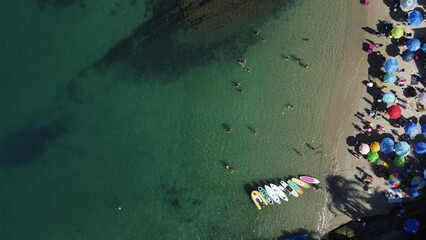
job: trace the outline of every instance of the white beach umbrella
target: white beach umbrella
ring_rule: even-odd
[[[419,102],[424,105],[426,104],[426,92],[423,92],[419,94],[418,97],[418,102]]]

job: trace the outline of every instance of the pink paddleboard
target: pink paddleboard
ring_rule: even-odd
[[[312,177],[304,176],[302,176],[298,178],[307,183],[314,184],[318,184],[321,182],[317,179]]]

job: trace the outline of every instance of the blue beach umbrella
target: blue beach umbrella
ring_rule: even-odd
[[[419,231],[420,227],[420,222],[418,220],[411,218],[404,221],[404,225],[403,227],[404,231],[408,234],[415,234]]]
[[[390,73],[386,73],[384,76],[384,79],[383,79],[385,83],[391,84],[395,82],[397,77],[396,78],[396,74],[392,72],[388,72]]]
[[[408,12],[412,10],[416,7],[417,1],[418,0],[401,0],[400,3],[400,7],[404,12]]]
[[[386,60],[384,64],[384,70],[387,72],[395,72],[397,71],[399,66],[398,61],[394,58],[390,58]]]
[[[411,135],[409,136],[416,135],[418,133],[419,129],[419,128],[415,123],[411,122],[409,122],[404,128],[406,134]]]
[[[418,143],[414,146],[414,150],[416,153],[421,155],[426,154],[426,143],[424,142],[420,142]]]
[[[408,50],[412,51],[416,51],[416,50],[420,49],[421,43],[417,38],[413,38],[413,39],[408,40],[406,45],[407,45]]]
[[[419,190],[415,188],[411,188],[410,191],[411,198],[415,198],[419,196],[420,195],[420,191]]]
[[[409,13],[408,21],[412,26],[416,26],[420,25],[423,21],[423,16],[419,11],[415,10]]]
[[[415,57],[415,53],[414,52],[407,49],[407,50],[404,51],[401,56],[403,60],[403,61],[408,62],[412,61],[412,59],[413,61]]]
[[[421,49],[424,51],[422,52],[426,52],[426,43],[424,43],[421,47]]]
[[[426,135],[426,124],[423,124],[421,127],[422,134],[425,135]]]
[[[403,157],[406,157],[410,152],[410,147],[408,143],[404,141],[400,142],[398,142],[395,146],[395,151],[396,155]]]
[[[385,103],[390,103],[394,102],[396,98],[394,94],[391,92],[384,94],[382,98],[382,101]]]
[[[380,151],[386,154],[391,154],[389,153],[393,152],[395,144],[393,140],[390,138],[385,138],[381,141],[380,146],[381,151],[380,149]]]

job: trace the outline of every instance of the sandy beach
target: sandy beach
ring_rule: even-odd
[[[351,154],[357,151],[356,147],[363,142],[368,144],[376,140],[380,140],[391,135],[396,142],[399,137],[390,131],[398,129],[389,125],[388,116],[384,115],[382,119],[376,120],[366,113],[366,109],[371,109],[376,96],[374,94],[382,85],[388,86],[381,90],[386,93],[394,90],[399,100],[398,104],[403,108],[402,115],[407,118],[414,116],[419,120],[423,113],[415,111],[414,99],[405,99],[403,92],[404,88],[410,84],[411,74],[419,74],[418,65],[414,61],[408,62],[403,62],[400,55],[407,47],[399,47],[399,54],[394,55],[388,45],[396,45],[388,38],[374,36],[366,31],[370,29],[376,29],[379,21],[388,21],[399,25],[403,25],[390,16],[390,7],[381,1],[372,1],[369,6],[360,6],[355,10],[360,12],[359,20],[364,22],[363,29],[354,29],[354,32],[359,33],[363,40],[353,44],[353,48],[363,53],[352,77],[353,81],[343,102],[345,107],[344,116],[340,128],[336,149],[335,161],[337,164],[336,175],[328,177],[328,189],[331,195],[330,209],[333,215],[330,225],[330,230],[359,217],[363,217],[384,214],[388,213],[388,204],[384,194],[390,187],[387,181],[374,175],[372,166],[365,157],[359,158]],[[374,50],[379,51],[387,58],[394,57],[398,60],[400,69],[405,69],[405,72],[398,73],[397,76],[406,80],[405,86],[401,87],[395,84],[386,84],[372,74],[378,71],[377,66],[371,66],[371,56],[366,52],[362,50],[362,43],[371,42],[384,45]],[[354,114],[358,112],[364,114],[364,120],[384,127],[384,132],[380,132],[367,137],[356,128],[363,125],[361,119]],[[374,177],[373,188],[373,193],[369,194],[364,188],[365,184],[361,181],[366,174]],[[413,37],[418,37],[421,33],[417,30],[419,27],[403,26],[408,33],[413,33]],[[375,87],[368,88],[365,84],[370,74]],[[398,128],[399,133],[404,133],[404,129]],[[422,7],[419,3],[417,10]],[[382,159],[376,163],[381,164]]]

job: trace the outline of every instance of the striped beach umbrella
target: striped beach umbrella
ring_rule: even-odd
[[[395,151],[396,155],[403,157],[406,157],[410,152],[410,147],[408,143],[404,141],[400,141],[402,142],[398,142],[395,146]]]
[[[394,102],[396,98],[394,93],[390,92],[385,94],[384,94],[382,98],[382,101],[385,103],[390,103]]]
[[[404,34],[404,30],[402,26],[395,26],[391,31],[391,33],[392,37],[397,39],[402,37]]]
[[[393,72],[389,72],[384,75],[384,79],[383,79],[385,83],[391,84],[395,82],[397,78],[395,73]]]
[[[399,65],[398,61],[394,58],[390,58],[385,61],[383,67],[384,65],[384,70],[387,72],[396,72],[398,69]]]
[[[402,179],[400,175],[398,173],[394,173],[389,176],[388,181],[392,187],[396,188],[397,187],[400,185]]]
[[[418,143],[414,146],[414,150],[416,153],[421,155],[426,154],[426,143],[424,142],[420,142]]]
[[[424,187],[426,183],[425,179],[423,177],[417,176],[415,177],[413,177],[411,181],[411,185],[412,187],[420,190],[420,189],[424,188]]]
[[[400,3],[400,7],[404,12],[408,12],[412,10],[416,7],[417,3],[417,0],[401,0]]]
[[[409,13],[408,21],[412,26],[416,26],[420,25],[423,21],[423,16],[419,11],[415,10]]]
[[[405,161],[406,162],[404,157],[396,156],[394,160],[394,162],[393,162],[396,167],[403,167],[405,165]]]
[[[421,46],[421,42],[417,38],[413,38],[409,40],[408,40],[406,44],[406,45],[408,49],[408,50],[413,51],[413,52],[419,50]]]
[[[385,138],[381,141],[380,145],[381,151],[382,152],[386,154],[389,154],[393,152],[395,143],[394,142],[391,138]]]
[[[372,152],[372,151],[368,153],[367,158],[369,161],[369,162],[373,163],[377,162],[377,161],[379,158],[379,154],[376,152]]]

